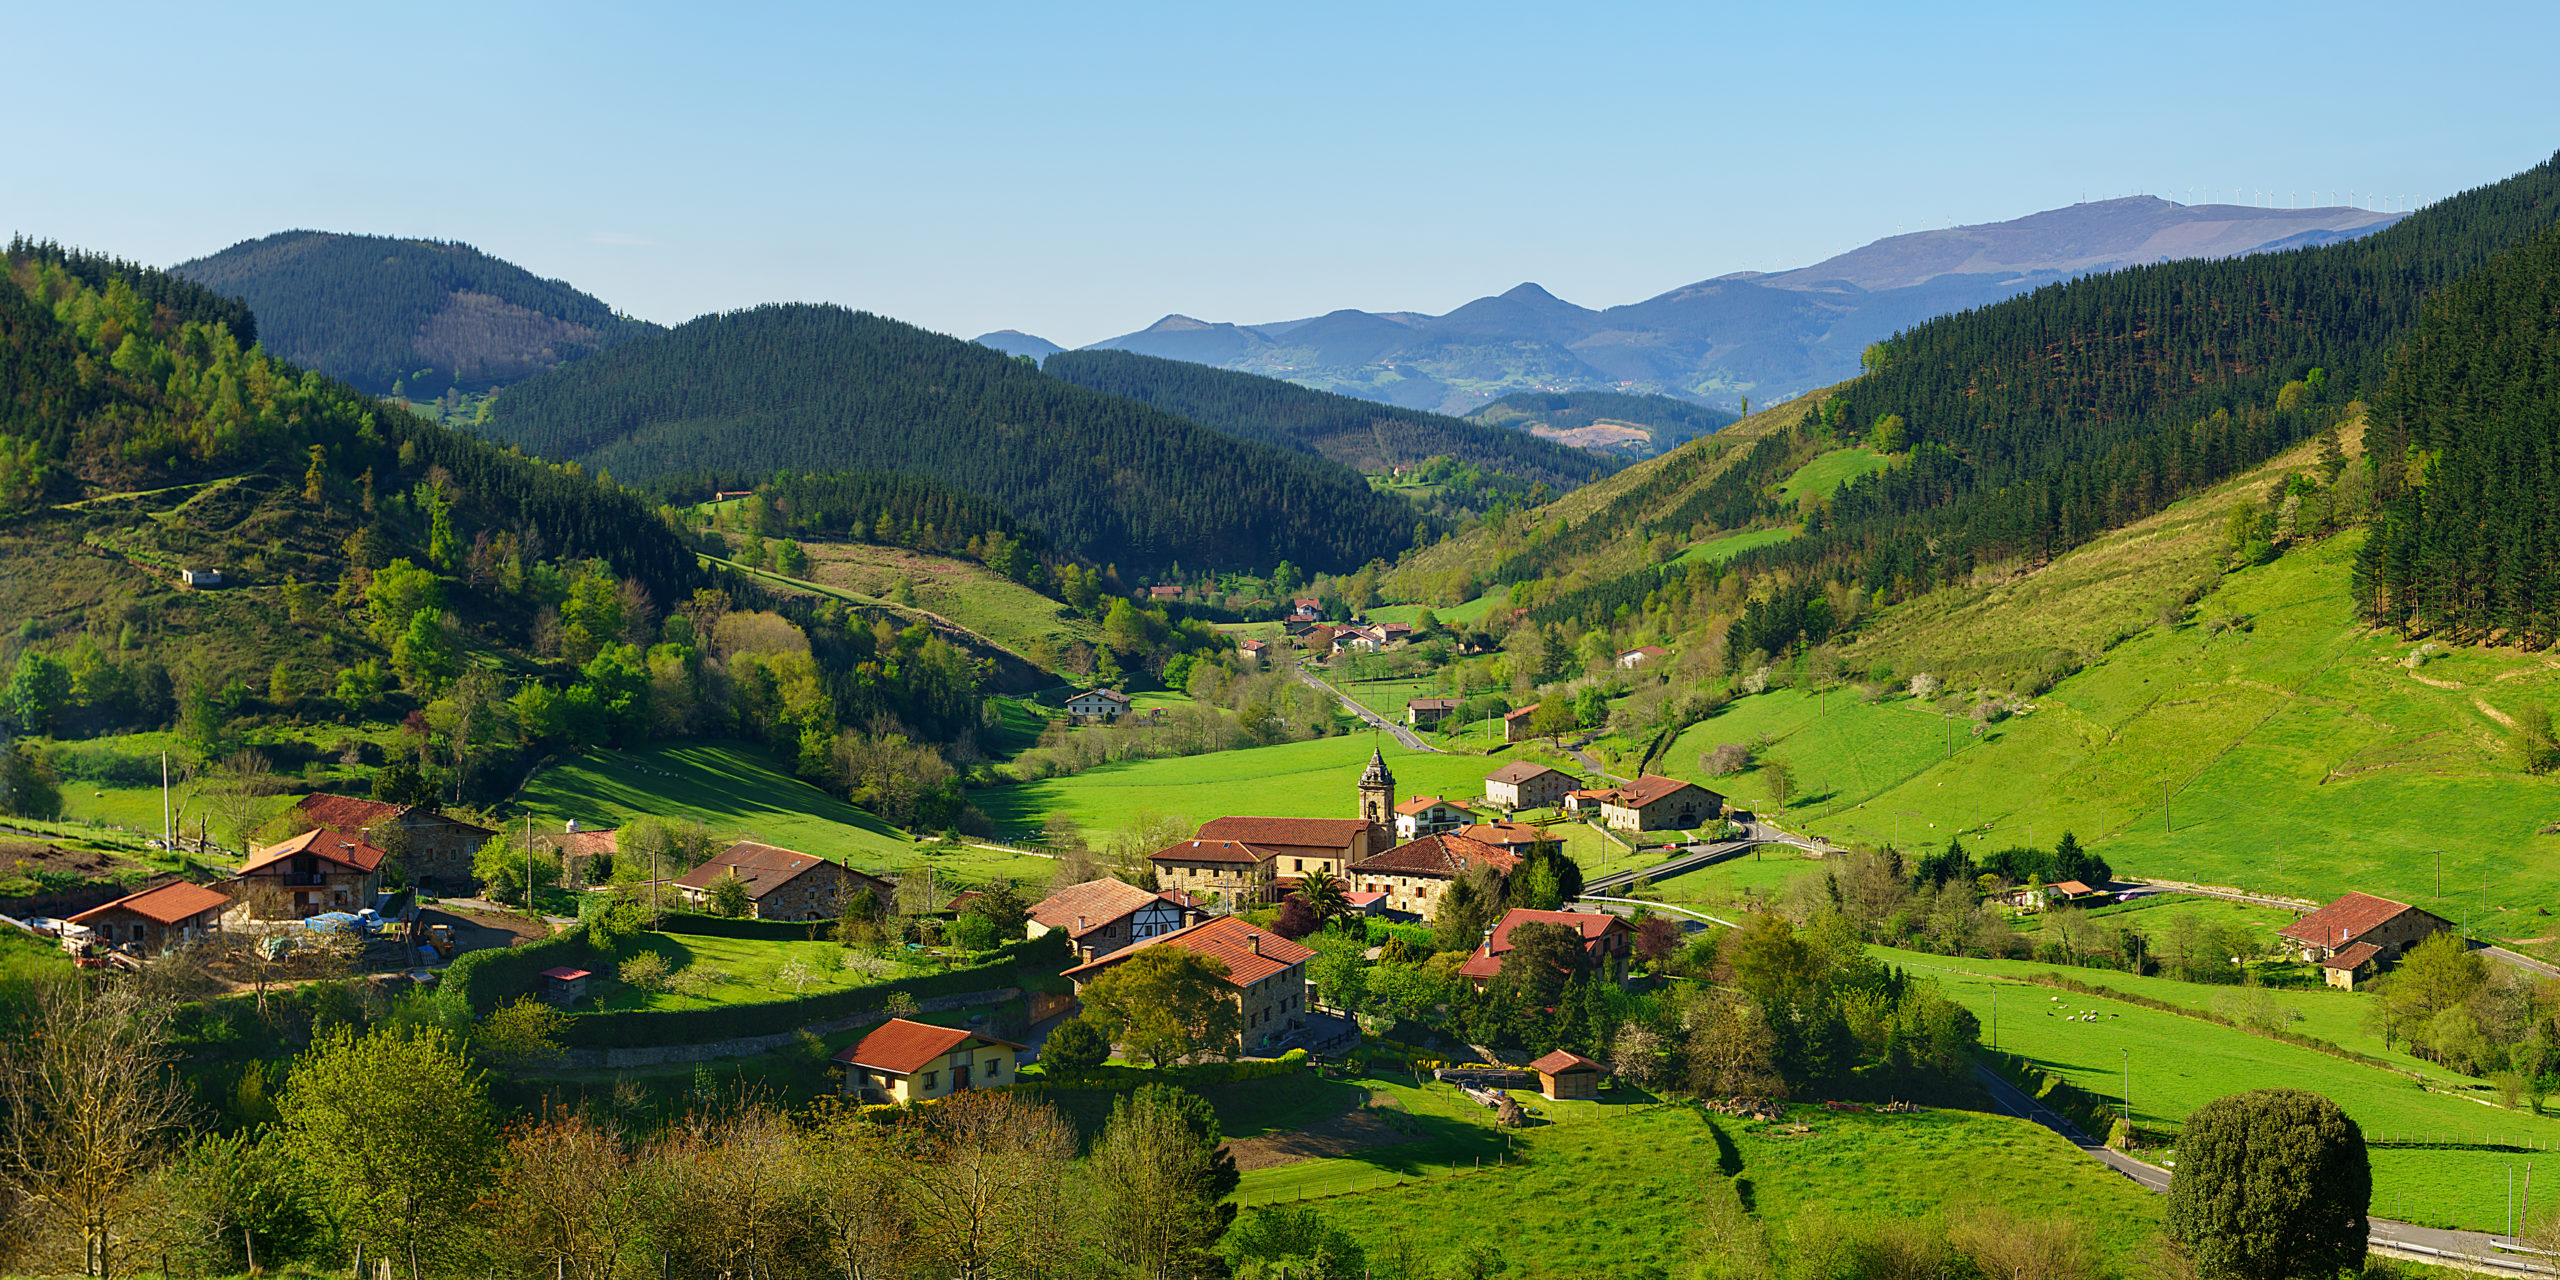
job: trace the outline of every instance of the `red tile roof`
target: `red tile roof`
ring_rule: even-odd
[[[618,829],[614,828],[582,829],[572,832],[551,833],[539,837],[543,842],[560,851],[564,856],[578,858],[618,852]]]
[[[1475,823],[1459,829],[1455,834],[1504,849],[1548,843],[1557,840],[1531,824],[1503,821],[1490,823]]]
[[[1204,824],[1198,834],[1198,839],[1237,841],[1258,845],[1321,848],[1348,850],[1372,824],[1364,819],[1333,819],[1266,817],[1221,817]]]
[[[750,841],[741,841],[674,882],[680,887],[709,891],[719,879],[733,871],[744,881],[750,899],[759,899],[827,861],[815,855]],[[887,883],[846,867],[843,874],[883,885]]]
[[[1351,865],[1351,873],[1419,874],[1455,877],[1473,865],[1489,865],[1508,875],[1523,859],[1494,845],[1453,834],[1446,833],[1422,837]]]
[[[2343,947],[2405,912],[2419,910],[2409,905],[2358,892],[2351,892],[2327,905],[2305,915],[2278,931],[2280,935],[2310,945],[2333,948]]]
[[[354,835],[345,834],[324,826],[314,828],[283,842],[253,853],[240,872],[243,876],[260,872],[288,858],[306,853],[365,872],[376,870],[387,855],[383,850]]]
[[[834,1054],[833,1061],[905,1076],[931,1067],[962,1045],[974,1040],[1019,1051],[1023,1046],[962,1028],[942,1027],[893,1017],[856,1044]]]
[[[1566,1050],[1559,1049],[1529,1064],[1533,1071],[1552,1076],[1580,1070],[1605,1071],[1604,1066],[1590,1059]]]
[[[1432,697],[1410,699],[1407,705],[1409,710],[1439,710],[1444,711],[1453,710],[1461,705],[1461,700],[1453,698]]]
[[[111,911],[123,910],[165,925],[174,925],[207,911],[227,906],[231,899],[219,891],[189,882],[179,881],[133,894],[67,918],[74,923],[85,922]]]
[[[1603,939],[1613,932],[1625,933],[1633,931],[1619,916],[1605,913],[1511,909],[1505,913],[1490,935],[1459,970],[1462,976],[1487,979],[1499,974],[1502,956],[1511,949],[1511,933],[1516,926],[1529,923],[1553,924],[1575,930],[1580,936],[1587,953],[1596,951]]]
[[[1507,721],[1519,719],[1536,711],[1541,704],[1533,703],[1526,706],[1515,709],[1505,714],[1503,718]]]
[[[298,802],[296,808],[306,816],[323,826],[346,832],[361,832],[384,821],[413,813],[413,807],[360,798],[315,793]],[[483,837],[494,836],[497,832],[441,813],[421,812],[417,816],[480,833]]]
[[[406,813],[409,807],[361,798],[324,794],[313,794],[306,797],[295,806],[306,816],[322,825],[345,831],[359,831],[366,827]]]
[[[2083,882],[2074,879],[2057,882],[2050,887],[2070,897],[2078,897],[2090,895],[2096,891]]]
[[[1551,773],[1558,774],[1572,780],[1572,776],[1546,765],[1530,761],[1515,761],[1506,764],[1486,776],[1484,781],[1515,784],[1527,782]]]
[[[1255,864],[1271,860],[1279,855],[1275,850],[1238,841],[1195,839],[1170,846],[1150,856],[1150,860],[1167,862]]]
[[[590,971],[562,966],[542,971],[538,976],[563,982],[583,979],[592,976]]]
[[[1072,937],[1079,937],[1130,915],[1144,905],[1159,900],[1158,895],[1116,879],[1102,879],[1074,885],[1055,892],[1029,908],[1028,916],[1050,929],[1067,929]]]
[[[1315,951],[1234,916],[1220,916],[1148,940],[1083,965],[1065,971],[1067,976],[1090,975],[1155,946],[1170,946],[1221,961],[1228,969],[1227,981],[1241,988],[1279,973],[1316,955]]]
[[[1642,808],[1670,797],[1685,788],[1693,788],[1721,803],[1723,796],[1684,780],[1654,775],[1644,775],[1634,782],[1615,789],[1615,797],[1603,797],[1606,802],[1632,808]]]
[[[1416,815],[1445,804],[1444,800],[1437,796],[1416,796],[1396,806],[1396,812],[1401,815]]]
[[[2340,950],[2332,956],[2320,962],[2324,968],[2352,971],[2380,955],[2380,948],[2373,943],[2356,943]]]

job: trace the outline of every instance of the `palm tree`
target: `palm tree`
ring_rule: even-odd
[[[1350,913],[1347,882],[1325,873],[1320,872],[1302,880],[1300,893],[1307,906],[1320,921],[1328,922]]]

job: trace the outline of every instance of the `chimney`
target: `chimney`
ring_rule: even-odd
[[[1246,939],[1248,947],[1253,954],[1259,957],[1262,953],[1262,936],[1258,933],[1249,934]]]
[[[578,821],[573,818],[566,821],[564,829],[567,833],[576,833],[578,830]]]
[[[1087,927],[1087,918],[1081,914],[1076,917],[1075,931],[1080,933],[1086,931]]]

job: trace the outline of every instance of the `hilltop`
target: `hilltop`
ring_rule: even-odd
[[[1064,350],[1061,346],[1037,336],[1010,329],[981,334],[972,341],[1014,356],[1025,356],[1040,362]]]
[[[399,390],[415,400],[432,399],[450,388],[473,392],[505,384],[655,330],[562,281],[545,279],[463,243],[296,230],[251,240],[172,268],[172,274],[244,300],[260,319],[260,335],[272,352],[377,395]]]
[[[1172,314],[1149,328],[1093,344],[1285,378],[1308,386],[1446,413],[1467,414],[1512,392],[1592,390],[1660,394],[1717,406],[1785,398],[1854,374],[1864,347],[1923,320],[1987,305],[2078,275],[2176,259],[2218,259],[2339,242],[2372,233],[2404,216],[2349,208],[2286,210],[2227,205],[2184,206],[2148,196],[2078,204],[2002,222],[1899,234],[1806,267],[1778,273],[1736,273],[1690,283],[1638,302],[1595,309],[1568,302],[1531,282],[1440,315],[1342,310],[1304,320],[1238,325]]]
[[[1371,474],[1418,465],[1435,456],[1561,490],[1568,489],[1613,466],[1612,460],[1550,440],[1471,421],[1313,390],[1286,381],[1124,351],[1094,350],[1056,354],[1043,363],[1044,372],[1078,385],[1145,403],[1227,434],[1318,455]]]
[[[834,305],[770,305],[698,319],[529,380],[493,402],[486,429],[497,439],[634,482],[756,482],[780,472],[895,471],[927,476],[999,505],[1062,551],[1125,568],[1267,566],[1290,558],[1327,571],[1348,570],[1412,544],[1416,523],[1410,506],[1371,491],[1358,474],[1321,458],[1232,438],[1142,404],[1072,385],[996,350]]]

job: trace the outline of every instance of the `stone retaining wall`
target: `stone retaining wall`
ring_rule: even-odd
[[[700,1044],[564,1050],[556,1068],[531,1070],[525,1074],[546,1074],[550,1071],[618,1070],[688,1064],[726,1058],[755,1056],[773,1052],[795,1043],[802,1032],[822,1036],[883,1022],[893,1015],[876,1010],[815,1022],[797,1030]],[[1022,992],[1017,986],[931,998],[918,1003],[919,1012],[944,1012],[973,1006],[1000,1004],[1019,998]]]

